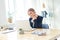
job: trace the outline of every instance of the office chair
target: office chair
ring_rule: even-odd
[[[49,29],[49,28],[48,24],[42,24],[42,28],[45,29]]]

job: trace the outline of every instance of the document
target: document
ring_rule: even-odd
[[[32,34],[39,35],[47,34],[46,33],[46,31],[42,30],[36,30],[32,32]]]

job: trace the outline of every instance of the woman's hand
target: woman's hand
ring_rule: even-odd
[[[34,15],[33,18],[33,20],[37,19],[38,15]]]

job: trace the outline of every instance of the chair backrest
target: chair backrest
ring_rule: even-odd
[[[42,28],[46,29],[50,29],[49,28],[48,24],[42,24]]]

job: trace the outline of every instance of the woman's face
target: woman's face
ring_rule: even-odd
[[[28,11],[28,15],[31,17],[34,17],[35,16],[35,12],[31,11]]]

